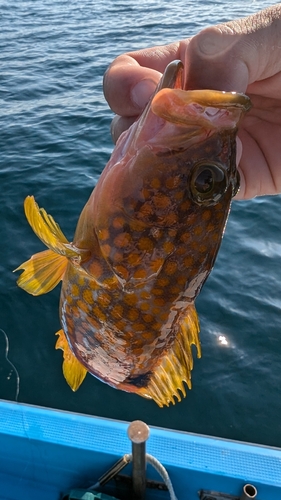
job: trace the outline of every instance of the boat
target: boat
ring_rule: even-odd
[[[92,500],[96,499],[163,500],[173,498],[179,500],[244,500],[254,498],[258,500],[281,500],[281,449],[191,433],[147,426],[144,422],[136,421],[132,423],[0,400],[0,500]]]

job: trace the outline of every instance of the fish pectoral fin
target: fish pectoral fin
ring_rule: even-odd
[[[77,257],[81,257],[84,251],[78,249],[67,240],[59,226],[54,220],[43,208],[39,208],[33,196],[27,196],[24,202],[24,208],[26,217],[33,230],[40,240],[49,248],[55,252],[68,258]]]
[[[87,373],[86,369],[80,362],[73,353],[69,345],[63,330],[61,329],[56,333],[59,337],[54,348],[63,350],[63,363],[62,367],[64,376],[67,382],[71,389],[75,392],[79,388],[83,381]]]
[[[19,266],[15,271],[24,270],[24,271],[20,276],[17,281],[18,286],[25,290],[27,292],[35,296],[47,293],[53,289],[63,278],[68,262],[68,260],[65,256],[59,255],[51,250],[46,250],[33,255],[30,259]]]
[[[164,405],[169,406],[170,403],[175,404],[175,398],[181,401],[181,392],[184,398],[186,395],[184,381],[191,390],[191,372],[193,368],[193,359],[191,347],[193,343],[197,349],[197,357],[201,358],[201,351],[199,337],[199,323],[195,307],[191,304],[188,308],[186,316],[179,326],[179,330],[174,340],[174,343],[162,358],[160,363],[153,371],[147,386],[138,390],[137,393],[144,397],[152,399],[162,408]]]

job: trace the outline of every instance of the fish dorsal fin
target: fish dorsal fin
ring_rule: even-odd
[[[186,312],[186,315],[179,325],[179,329],[174,341],[174,343],[161,360],[160,364],[155,368],[152,374],[148,385],[144,388],[139,389],[138,394],[154,400],[160,407],[171,404],[175,404],[175,397],[180,401],[182,397],[181,392],[184,398],[186,394],[184,383],[191,389],[191,371],[193,367],[193,359],[191,347],[193,343],[197,349],[197,357],[201,358],[201,351],[199,337],[199,324],[197,314],[194,305],[191,304]]]
[[[39,208],[33,196],[27,196],[24,202],[24,208],[26,217],[33,230],[40,240],[49,248],[55,252],[68,258],[82,256],[80,255],[84,252],[71,245],[61,230],[59,226],[54,220],[43,208]]]
[[[75,392],[79,388],[83,381],[87,373],[86,369],[75,356],[70,348],[66,337],[62,329],[55,334],[59,336],[55,348],[63,350],[63,363],[62,367],[64,376],[71,389]]]

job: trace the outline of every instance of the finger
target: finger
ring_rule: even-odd
[[[279,4],[246,18],[209,28],[202,31],[191,40],[187,47],[185,64],[187,73],[185,88],[208,88],[229,91],[238,91],[242,92],[249,91],[249,85],[272,76],[281,70],[280,38],[281,24],[281,5]],[[255,89],[250,89],[252,93]]]
[[[111,125],[111,136],[114,143],[116,143],[120,135],[131,126],[138,117],[139,116],[133,117],[128,117],[130,118],[122,117],[116,115],[113,119]]]
[[[179,57],[179,43],[175,43],[166,46],[154,47],[135,52],[133,52],[120,56],[110,65],[105,74],[104,79],[104,94],[107,101],[112,110],[117,114],[123,116],[136,116],[142,111],[156,87],[168,63]]]

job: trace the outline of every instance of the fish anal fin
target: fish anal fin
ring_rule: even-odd
[[[67,382],[71,389],[75,392],[79,388],[83,381],[87,373],[86,369],[75,356],[70,348],[67,340],[63,330],[61,329],[55,334],[59,336],[56,343],[55,348],[63,350],[63,363],[62,367],[64,376]]]
[[[199,324],[197,314],[194,306],[192,303],[188,308],[186,316],[179,325],[179,329],[173,344],[168,352],[164,355],[159,364],[154,370],[146,387],[138,389],[137,393],[144,397],[152,399],[162,408],[164,405],[169,406],[170,403],[175,404],[175,398],[179,401],[186,396],[185,382],[190,390],[191,388],[191,372],[193,368],[192,343],[197,347],[197,357],[201,358],[201,351],[199,337]]]
[[[15,271],[24,270],[24,271],[20,276],[17,281],[18,286],[25,290],[27,292],[35,296],[47,293],[53,289],[63,278],[68,262],[67,257],[58,254],[50,250],[46,250],[33,255],[30,259],[19,266]]]

